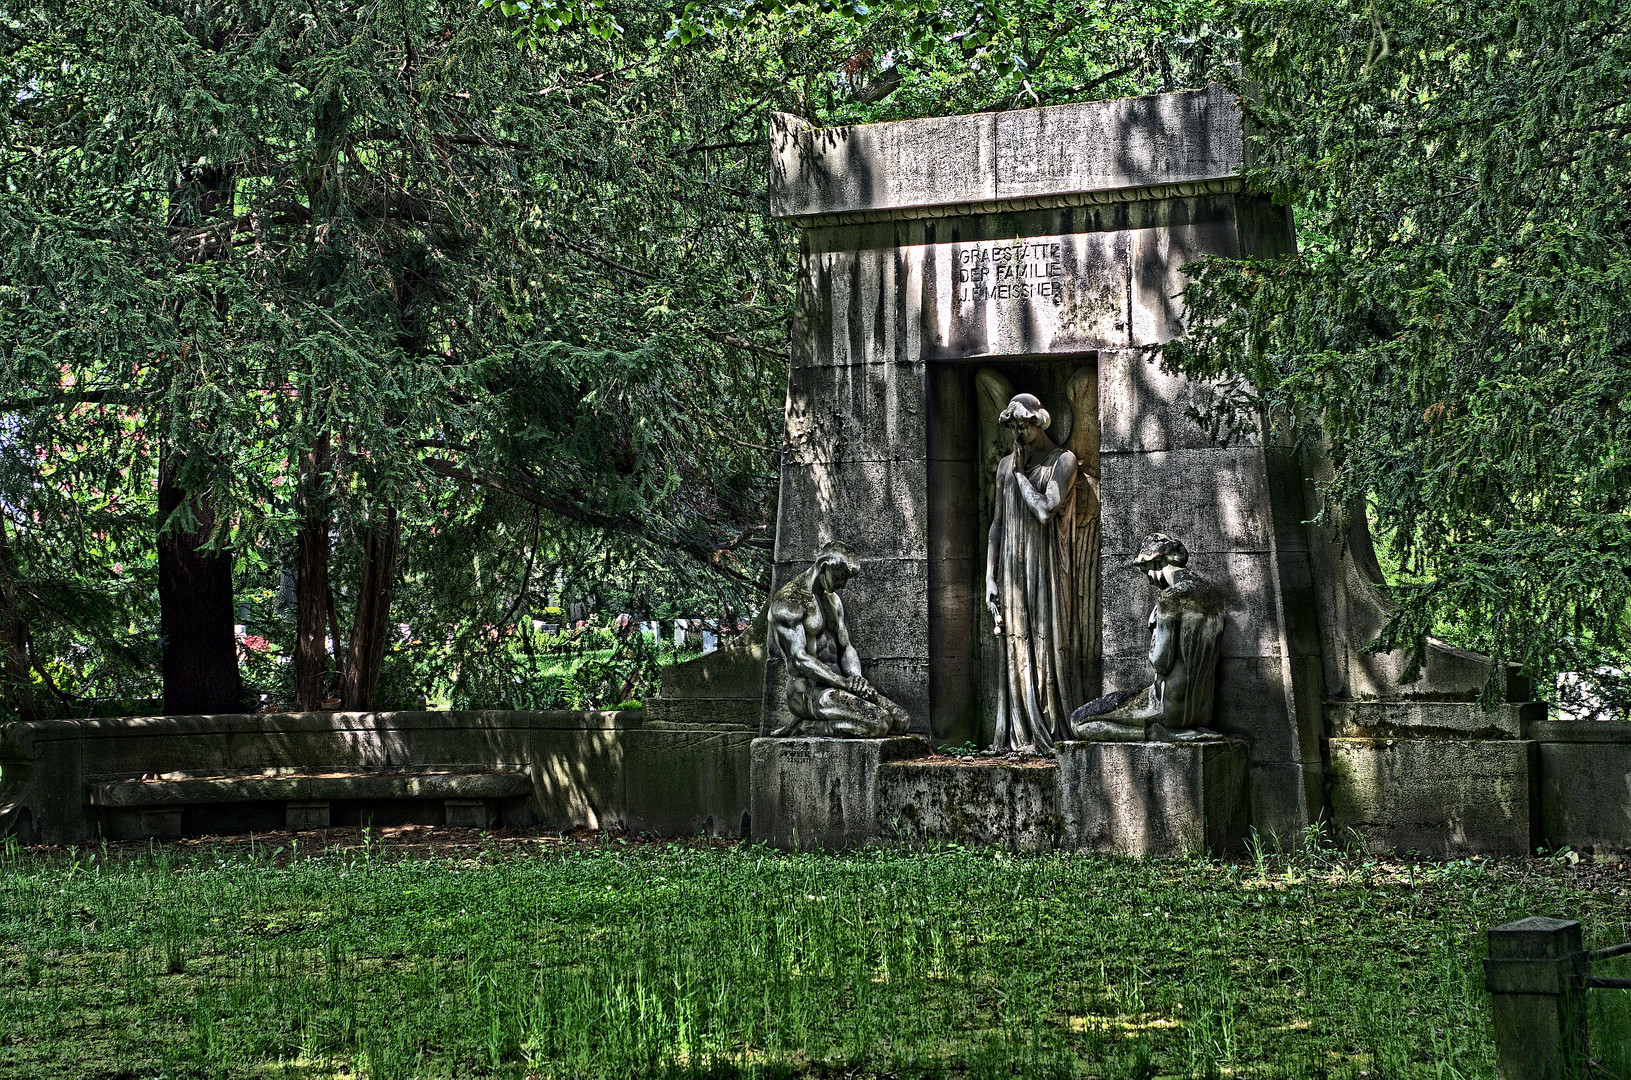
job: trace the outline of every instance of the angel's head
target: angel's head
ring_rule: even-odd
[[[1052,422],[1052,417],[1036,396],[1028,393],[1014,395],[998,418],[999,424],[1013,429],[1017,440],[1031,446],[1040,439],[1046,439],[1045,432]]]

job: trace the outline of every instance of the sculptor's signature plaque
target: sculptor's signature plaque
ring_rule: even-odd
[[[952,269],[955,298],[962,302],[980,302],[990,300],[1050,298],[1057,304],[1063,301],[1064,268],[1060,242],[1022,240],[963,247],[957,251]]]

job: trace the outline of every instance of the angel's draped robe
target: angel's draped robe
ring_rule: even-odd
[[[1071,541],[1074,523],[1073,483],[1068,485],[1062,503],[1047,522],[1039,521],[1016,485],[1028,482],[1037,492],[1045,492],[1063,450],[1056,447],[1030,460],[1023,472],[1016,476],[1021,449],[1004,457],[998,465],[994,496],[999,535],[994,571],[1005,631],[998,637],[997,704],[994,749],[1036,753],[1050,753],[1056,739],[1067,737],[1069,714],[1079,700],[1078,676],[1071,661]]]

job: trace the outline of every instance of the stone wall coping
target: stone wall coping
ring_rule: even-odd
[[[545,730],[635,730],[644,724],[644,710],[570,711],[455,710],[451,711],[323,712],[165,716],[45,720],[7,725],[0,733],[0,761],[27,761],[40,755],[42,744],[142,737],[219,736],[237,734],[292,734],[461,729],[480,730],[540,729]]]
[[[1329,701],[1323,703],[1328,732],[1335,737],[1412,738],[1452,737],[1459,738],[1522,739],[1527,724],[1545,717],[1547,708],[1543,702],[1516,702],[1500,704],[1487,709],[1475,702],[1457,702],[1426,699]]]
[[[933,755],[934,749],[931,740],[917,733],[870,738],[827,736],[762,736],[754,740],[754,746],[793,748],[803,748],[811,751],[840,750],[850,747],[876,748],[879,763],[899,762]]]
[[[771,214],[807,227],[885,218],[977,213],[1055,205],[1034,200],[1078,198],[1085,201],[1116,201],[1106,193],[1137,192],[1135,199],[1211,193],[1205,185],[1235,182],[1247,162],[1240,94],[1219,83],[1200,90],[1015,110],[818,129],[798,117],[778,113],[771,122]]]
[[[1215,179],[1059,194],[1027,198],[1001,199],[889,209],[862,210],[796,215],[786,219],[797,227],[808,229],[863,225],[895,220],[948,219],[994,214],[1202,196],[1237,194],[1246,189],[1239,177]]]
[[[1605,743],[1626,744],[1631,743],[1631,722],[1611,721],[1538,719],[1525,724],[1525,736],[1540,743]]]

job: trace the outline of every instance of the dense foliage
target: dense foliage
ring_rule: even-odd
[[[519,655],[505,640],[516,623],[597,592],[641,615],[741,610],[759,583],[768,533],[769,448],[779,427],[789,245],[762,216],[747,159],[708,149],[780,77],[753,41],[716,49],[704,61],[582,37],[523,52],[504,27],[444,3],[327,4],[306,13],[273,4],[109,3],[13,7],[0,25],[5,122],[0,151],[0,336],[6,592],[14,689],[53,679],[69,712],[100,698],[152,697],[155,687],[154,530],[201,532],[201,546],[236,556],[239,618],[253,643],[290,654],[300,583],[316,578],[317,632],[340,644],[323,693],[339,693],[347,637],[384,639],[407,698],[442,682],[462,701],[491,703]],[[161,468],[196,499],[155,522]],[[260,688],[288,697],[288,666],[272,664]],[[314,534],[319,566],[297,565],[299,541]]]
[[[1273,423],[1327,443],[1336,469],[1325,506],[1335,519],[1366,505],[1399,570],[1390,588],[1400,610],[1384,644],[1415,645],[1431,632],[1524,664],[1538,674],[1624,662],[1631,583],[1631,94],[1631,40],[1620,4],[1550,0],[1508,5],[1419,0],[1352,5],[1314,0],[1249,0],[1237,6],[1245,69],[1257,83],[1258,183],[1298,209],[1300,253],[1264,264],[1214,264],[1188,290],[1192,336],[1167,356],[1191,372],[1229,379],[1236,421]]]
[[[1424,0],[1085,0],[673,3],[537,0],[480,10],[442,0],[343,1],[296,13],[267,3],[37,0],[0,16],[0,667],[7,715],[66,714],[156,698],[167,643],[158,597],[176,609],[176,571],[226,557],[247,689],[284,701],[560,704],[526,626],[580,600],[642,616],[746,613],[766,586],[795,237],[765,216],[764,125],[776,109],[828,124],[1064,102],[1251,78],[1259,183],[1297,209],[1300,251],[1279,261],[1209,264],[1190,290],[1191,334],[1164,361],[1227,383],[1225,425],[1275,425],[1330,450],[1330,517],[1367,509],[1383,540],[1400,614],[1383,644],[1419,644],[1429,632],[1524,663],[1538,675],[1620,661],[1631,582],[1626,519],[1627,43],[1614,5],[1548,0],[1506,8]]]
[[[179,647],[159,620],[167,542],[196,570],[215,552],[232,561],[231,608],[249,691],[283,703],[406,704],[428,694],[459,704],[562,704],[526,625],[578,600],[642,616],[746,613],[766,584],[794,240],[765,217],[764,129],[772,109],[830,123],[1178,87],[1228,61],[1230,43],[1180,33],[1183,9],[1084,4],[1018,7],[988,40],[926,37],[918,8],[886,6],[874,16],[592,4],[554,32],[516,41],[508,21],[435,0],[326,4],[307,13],[264,4],[41,0],[0,19],[0,175],[0,412],[5,546],[0,558],[7,708],[16,716],[127,707],[158,694],[159,657]]]

